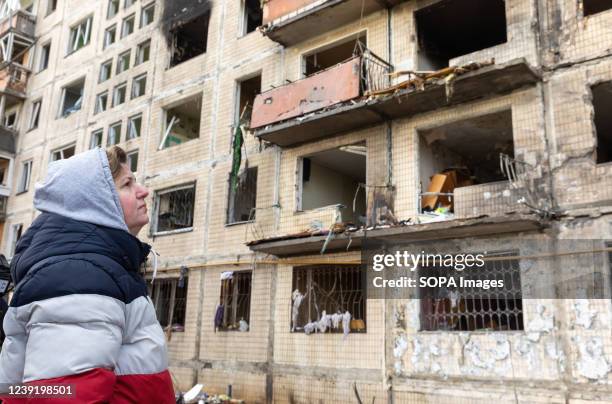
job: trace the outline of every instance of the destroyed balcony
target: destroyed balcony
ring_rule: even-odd
[[[263,22],[262,33],[276,42],[288,47],[341,26],[357,20],[364,15],[399,4],[403,0],[269,0],[263,4]]]
[[[339,105],[344,105],[373,92],[381,91],[389,86],[390,80],[389,76],[393,69],[391,65],[367,49],[359,56],[354,56],[346,61],[333,66],[302,79],[260,94],[255,98],[250,127],[255,130],[255,135],[265,140],[284,146],[292,145],[325,136],[311,131],[302,132],[296,135],[292,130],[287,131],[280,129],[290,123],[300,123],[315,115],[320,111],[333,108]],[[337,123],[339,127],[347,123]]]
[[[447,67],[434,72],[396,72],[394,76],[407,75],[407,79],[393,85],[384,80],[385,73],[380,70],[380,65],[391,71],[390,65],[374,59],[375,70],[370,70],[368,55],[353,59],[307,78],[260,94],[255,101],[251,127],[256,137],[284,147],[302,143],[380,124],[390,119],[406,118],[418,114],[475,100],[508,93],[520,88],[533,85],[540,80],[540,73],[521,58],[503,64],[485,63],[472,63],[457,67]],[[375,86],[367,86],[372,77],[377,82]]]
[[[6,104],[7,107],[26,98],[26,92],[27,82],[30,74],[30,70],[16,63],[9,62],[0,64],[0,92],[7,97]]]
[[[12,33],[24,38],[34,41],[35,33],[36,17],[30,13],[19,9],[18,11],[14,12],[9,16],[0,21],[0,38]]]

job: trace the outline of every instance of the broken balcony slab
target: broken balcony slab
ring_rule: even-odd
[[[19,10],[8,16],[0,21],[0,38],[12,32],[29,39],[34,40],[35,34],[36,17],[30,13],[22,10]]]
[[[546,228],[546,223],[534,215],[520,214],[475,218],[420,224],[395,226],[364,231],[363,229],[355,232],[337,234],[328,242],[325,252],[337,252],[349,250],[358,250],[362,245],[366,237],[407,242],[418,242],[436,240],[475,237],[491,236],[508,233],[539,232]],[[328,237],[324,235],[309,236],[303,233],[285,238],[279,237],[266,240],[259,240],[248,243],[249,248],[253,251],[283,257],[317,253],[321,251]]]
[[[517,89],[532,85],[540,81],[540,72],[528,65],[525,59],[521,58],[502,64],[495,64],[462,74],[454,79],[451,84],[446,84],[444,77],[434,84],[426,84],[422,89],[415,86],[393,90],[387,93],[379,91],[377,96],[363,97],[335,104],[320,110],[305,115],[271,124],[254,130],[254,135],[263,140],[285,147],[291,146],[379,124],[387,120],[407,117],[441,108],[511,92]],[[448,85],[452,86],[452,94],[447,97]]]
[[[364,16],[376,11],[395,6],[404,0],[275,0],[268,0],[263,7],[263,20],[262,33],[274,41],[288,47],[329,31],[343,25],[359,20],[362,14],[362,6]]]

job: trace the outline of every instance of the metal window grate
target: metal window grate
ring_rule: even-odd
[[[220,300],[223,307],[223,321],[220,329],[225,331],[238,330],[240,325],[239,322],[243,320],[250,324],[250,307],[252,279],[252,271],[246,272],[234,272],[232,278],[223,280],[221,286],[221,291]]]
[[[185,277],[181,287],[178,279],[164,279],[156,280],[150,292],[152,301],[155,308],[157,318],[161,326],[165,328],[171,325],[174,331],[179,331],[185,328],[185,318],[188,278]]]
[[[157,208],[156,212],[157,222],[156,231],[159,232],[189,228],[193,226],[193,219],[195,199],[195,185],[189,187],[163,193],[157,195]]]
[[[523,318],[519,259],[503,259],[495,260],[494,257],[518,256],[516,251],[485,255],[485,265],[481,268],[473,267],[458,274],[453,268],[439,267],[434,268],[428,267],[425,274],[423,267],[419,271],[419,276],[429,276],[434,270],[437,276],[454,276],[456,280],[460,277],[471,280],[504,279],[504,288],[493,288],[486,290],[474,287],[446,287],[424,288],[419,289],[419,294],[421,310],[421,331],[466,331],[483,330],[498,331],[523,330]]]
[[[294,267],[293,272],[293,282],[292,291],[297,291],[304,296],[297,310],[297,316],[292,319],[292,330],[303,331],[305,325],[321,319],[324,310],[327,315],[342,314],[348,311],[351,315],[351,332],[366,332],[366,310],[364,273],[360,265],[316,265],[317,266]],[[326,332],[343,332],[342,327],[337,328],[328,328]]]
[[[238,177],[238,182],[235,188],[232,190],[231,181],[231,175],[228,182],[229,190],[228,213],[227,222],[230,224],[240,222],[251,221],[255,219],[255,214],[257,187],[257,178],[258,172],[257,167],[251,167],[243,171]]]

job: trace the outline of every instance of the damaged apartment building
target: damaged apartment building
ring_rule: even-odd
[[[0,231],[2,253],[11,258],[17,242],[37,215],[32,205],[35,183],[44,180],[49,164],[95,147],[123,146],[136,177],[150,189],[150,223],[139,235],[159,252],[160,271],[149,292],[168,340],[170,367],[177,390],[186,391],[199,382],[210,396],[227,392],[250,403],[376,402],[401,403],[605,403],[612,398],[612,253],[612,29],[612,2],[599,0],[107,0],[5,0],[0,2]],[[418,291],[418,295],[374,295],[360,254],[370,240],[420,251],[485,253],[485,265],[470,276],[505,278],[506,289],[473,296],[444,289]]]

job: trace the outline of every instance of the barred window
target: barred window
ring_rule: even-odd
[[[152,228],[154,233],[169,232],[179,230],[191,230],[193,225],[193,219],[195,199],[195,184],[191,184],[171,189],[157,192],[155,198],[154,221]]]
[[[349,328],[350,332],[366,332],[366,324],[365,273],[359,265],[317,265],[313,266],[296,267],[293,269],[292,296],[292,312],[291,327],[292,331],[317,332],[323,332],[342,333],[344,328],[342,317],[348,312],[350,316]],[[324,332],[317,322],[322,319],[323,314],[333,316],[341,321],[332,322],[332,327],[324,327]]]
[[[504,288],[491,288],[487,290],[479,287],[442,287],[420,288],[419,293],[421,309],[421,331],[472,331],[477,330],[500,331],[523,330],[523,318],[520,271],[519,260],[507,258],[519,255],[518,251],[512,251],[485,255],[484,266],[470,268],[459,275],[465,280],[474,281],[495,280],[504,280]],[[450,276],[455,275],[455,280],[459,279],[454,268],[429,266],[425,275],[423,267],[419,269],[419,276],[429,276],[434,270],[437,276]]]
[[[184,331],[187,293],[188,281],[188,277],[173,279],[155,279],[153,286],[149,286],[149,292],[156,311],[157,319],[165,330],[171,326],[172,331]]]
[[[227,272],[223,273],[222,277],[220,297],[220,308],[217,310],[223,310],[223,319],[218,329],[224,331],[247,331],[250,324],[250,309],[252,278],[252,271],[243,271],[239,272]],[[241,330],[241,321],[243,327]]]
[[[228,213],[227,224],[237,223],[255,220],[255,215],[257,183],[257,167],[250,167],[242,172],[235,181],[235,184],[232,184],[232,179],[230,174],[229,183],[229,190]]]

